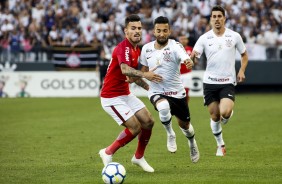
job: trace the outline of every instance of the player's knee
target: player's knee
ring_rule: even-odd
[[[164,101],[159,102],[156,106],[159,112],[159,116],[162,123],[167,123],[168,121],[168,124],[171,118],[170,108],[169,104],[167,100],[162,100]]]
[[[152,129],[154,125],[154,121],[152,117],[148,117],[148,121],[147,119],[145,126],[144,124],[143,128],[148,129]]]
[[[220,121],[220,114],[211,114],[210,116],[213,121],[216,122]]]
[[[233,109],[228,109],[224,110],[222,113],[221,111],[221,116],[226,119],[227,119],[231,116],[232,110]]]
[[[133,125],[135,126],[128,127],[128,128],[133,135],[136,136],[141,132],[141,126],[138,122],[138,124]]]

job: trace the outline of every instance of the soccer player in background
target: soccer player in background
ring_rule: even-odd
[[[148,90],[148,84],[141,79],[145,78],[150,81],[155,82],[161,82],[162,77],[152,72],[153,71],[144,72],[137,70],[138,64],[138,60],[141,51],[137,44],[141,41],[142,31],[142,24],[138,15],[130,15],[125,20],[125,26],[124,30],[126,38],[116,46],[112,54],[112,58],[107,71],[101,91],[101,102],[103,109],[120,125],[122,125],[126,128],[121,132],[117,138],[112,144],[105,148],[100,150],[99,153],[104,165],[106,165],[113,160],[112,159],[113,154],[120,148],[124,146],[134,139],[138,134],[138,144],[137,149],[131,160],[132,163],[138,165],[145,171],[150,172],[154,172],[154,170],[146,161],[144,157],[144,152],[150,138],[154,122],[150,113],[147,109],[142,101],[129,92],[129,82],[134,80],[136,84]]]
[[[192,80],[191,77],[187,77],[191,74],[192,69],[188,69],[184,63],[181,63],[180,74],[181,74],[180,77],[185,89],[186,93],[186,99],[188,104],[189,100],[189,85],[191,82],[191,81],[187,81],[187,79],[191,79]],[[183,46],[188,54],[189,55],[190,55],[193,49],[191,46],[188,46],[189,41],[188,37],[184,35],[180,35],[178,38],[178,40]]]
[[[149,71],[154,70],[155,73],[163,77],[163,81],[158,83],[151,82],[149,88],[148,95],[151,102],[159,113],[159,118],[167,133],[167,149],[171,152],[176,152],[177,148],[175,132],[172,127],[172,114],[176,117],[179,126],[184,135],[188,138],[188,144],[190,148],[190,155],[192,162],[196,163],[199,159],[199,153],[197,144],[195,138],[194,128],[190,122],[190,114],[188,105],[186,99],[186,93],[180,78],[180,64],[185,63],[187,68],[191,69],[193,65],[193,62],[182,45],[178,42],[169,38],[171,32],[168,18],[161,16],[156,18],[154,24],[154,35],[156,40],[146,44],[143,46],[140,59],[140,63],[143,65],[140,71]]]
[[[233,110],[235,98],[235,85],[239,82],[243,82],[245,79],[245,72],[248,62],[248,57],[246,49],[240,34],[225,27],[225,10],[220,6],[215,6],[212,8],[210,21],[212,26],[212,29],[201,36],[197,41],[190,57],[193,59],[195,57],[199,58],[204,52],[207,58],[207,65],[203,80],[204,94],[204,105],[206,105],[210,114],[210,123],[211,129],[217,143],[217,149],[216,156],[224,156],[226,153],[225,145],[222,134],[222,128],[221,123],[226,124],[233,113]],[[236,79],[235,62],[236,49],[241,55],[241,68],[240,68]]]

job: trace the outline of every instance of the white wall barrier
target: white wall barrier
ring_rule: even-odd
[[[61,72],[0,72],[0,96],[3,97],[95,97],[99,96],[99,84],[100,86],[99,76],[97,72],[69,72],[71,71],[65,72],[59,71]],[[193,71],[185,76],[184,82],[185,81],[184,85],[190,87],[190,96],[202,96],[203,87],[202,82],[203,71]],[[147,92],[143,89],[135,84],[131,84],[131,91],[138,96],[147,96]]]

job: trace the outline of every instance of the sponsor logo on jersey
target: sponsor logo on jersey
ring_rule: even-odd
[[[129,61],[129,51],[130,51],[129,47],[126,47],[125,50],[125,57],[126,61],[130,62]]]
[[[232,35],[230,35],[226,34],[225,37],[232,37]]]
[[[212,36],[208,36],[207,39],[212,39],[214,37]]]
[[[176,95],[177,95],[177,91],[170,91],[168,92],[163,92],[162,94],[167,96]]]
[[[151,52],[152,52],[152,49],[146,49],[146,53]]]
[[[212,80],[210,81],[220,82],[224,82],[229,81],[229,78],[213,78],[209,76],[208,79]]]

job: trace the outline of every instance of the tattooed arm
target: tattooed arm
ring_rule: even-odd
[[[136,84],[141,87],[148,91],[149,89],[149,85],[146,83],[148,82],[146,82],[141,78],[140,78],[136,80],[135,83]]]
[[[149,90],[149,85],[146,83],[148,82],[146,82],[141,78],[137,80],[136,79],[135,83],[146,90]],[[148,72],[149,70],[149,68],[145,66],[142,66],[141,69],[142,72]]]
[[[154,71],[145,71],[145,72],[137,70],[131,67],[124,63],[123,62],[120,66],[121,68],[122,74],[127,76],[130,77],[138,77],[142,78],[143,77],[149,80],[149,81],[158,82],[162,81],[162,77],[159,75],[152,72]]]

